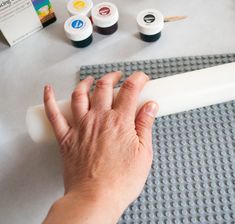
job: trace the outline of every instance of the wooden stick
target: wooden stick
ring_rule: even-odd
[[[188,17],[186,16],[168,16],[164,18],[164,22],[173,22],[185,19]]]

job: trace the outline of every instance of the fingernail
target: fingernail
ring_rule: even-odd
[[[94,79],[93,76],[90,75],[86,78],[89,79]]]
[[[150,116],[155,118],[157,114],[158,110],[158,107],[156,103],[150,103],[148,104],[147,104],[144,110],[146,114],[148,114]]]
[[[50,85],[46,85],[44,88],[45,92],[48,92],[50,89]]]
[[[119,70],[115,72],[119,73],[121,76],[123,73],[123,72]]]

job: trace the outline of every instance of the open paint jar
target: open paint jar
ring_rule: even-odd
[[[94,24],[96,27],[97,32],[101,34],[108,35],[113,33],[118,29],[118,25],[119,15],[117,7],[113,4],[109,2],[104,2],[99,4],[98,4],[93,7],[91,13],[92,20]]]
[[[84,15],[90,17],[91,15],[91,10],[93,6],[93,4],[92,0],[69,0],[67,4],[67,9],[69,13],[71,16],[76,15]]]
[[[66,20],[65,25],[64,23],[64,28],[66,35],[72,42],[72,43],[75,47],[82,48],[83,48],[91,44],[93,38],[92,36],[93,28],[90,20],[88,17],[81,15],[75,15],[77,16],[73,16]]]
[[[141,11],[137,16],[137,23],[140,34],[140,38],[144,41],[149,42],[153,42],[158,40],[161,36],[161,32],[164,26],[164,18],[161,12],[157,10],[153,9],[148,9]]]

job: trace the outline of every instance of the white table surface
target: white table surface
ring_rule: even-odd
[[[54,6],[58,19],[56,23],[37,33],[12,48],[8,47],[2,38],[0,38],[0,224],[13,224],[40,223],[45,216],[52,202],[63,193],[62,168],[59,155],[56,146],[41,145],[33,143],[27,134],[25,123],[25,114],[28,106],[41,103],[43,86],[48,83],[53,84],[58,99],[69,97],[72,90],[79,79],[79,69],[81,65],[111,62],[181,56],[226,53],[235,53],[235,0],[180,0],[176,1],[156,0],[148,0],[144,1],[138,0],[112,1],[118,5],[120,13],[119,30],[113,36],[103,36],[95,33],[93,45],[85,49],[77,49],[70,45],[64,34],[63,24],[67,16],[65,0],[56,0]],[[136,15],[142,8],[158,8],[165,15],[185,15],[189,16],[187,20],[166,24],[160,40],[151,44],[142,42],[138,37],[135,21]]]

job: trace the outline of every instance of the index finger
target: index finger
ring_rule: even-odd
[[[60,144],[68,132],[70,128],[70,127],[67,121],[61,112],[55,100],[54,92],[51,86],[50,85],[46,85],[44,91],[44,99],[45,111],[50,123],[51,124],[54,131],[54,133]]]
[[[122,113],[124,113],[133,116],[134,119],[137,108],[137,104],[139,95],[144,86],[149,79],[149,78],[145,73],[141,72],[135,72],[125,80],[118,93],[113,106],[113,109]]]

